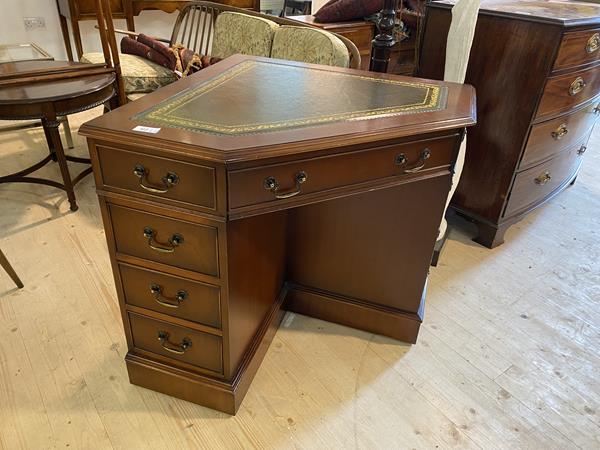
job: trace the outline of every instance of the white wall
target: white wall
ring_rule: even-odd
[[[66,59],[66,53],[63,41],[55,0],[0,0],[0,44],[13,43],[35,42],[57,59]],[[177,13],[169,14],[159,11],[143,11],[135,20],[136,31],[140,31],[150,35],[169,38]],[[97,30],[94,27],[96,21],[81,21],[80,25],[84,51],[99,51],[101,47]],[[23,17],[38,17],[39,15],[45,18],[46,28],[26,31],[23,22]],[[115,20],[115,26],[126,30],[125,20]],[[73,52],[75,56],[75,49],[72,41]]]

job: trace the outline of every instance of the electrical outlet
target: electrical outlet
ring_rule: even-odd
[[[28,31],[36,29],[44,29],[46,26],[44,17],[25,17],[23,18],[25,29]]]

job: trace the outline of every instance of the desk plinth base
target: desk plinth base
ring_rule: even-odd
[[[282,305],[288,290],[284,287],[257,332],[244,358],[236,375],[229,381],[201,375],[156,362],[129,352],[125,358],[130,382],[136,385],[230,414],[235,415],[271,343],[285,313]]]
[[[324,320],[356,328],[415,344],[423,315],[426,287],[423,291],[420,307],[418,313],[408,313],[385,308],[373,309],[373,305],[367,305],[362,302],[296,285],[289,285],[284,288],[259,330],[238,372],[232,381],[222,380],[175,368],[129,352],[125,358],[130,382],[135,385],[175,397],[230,414],[235,415],[264,357],[287,310]]]

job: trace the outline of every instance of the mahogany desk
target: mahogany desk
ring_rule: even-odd
[[[237,55],[85,124],[79,132],[87,136],[129,350],[126,361],[132,383],[230,413],[236,412],[279,324],[285,309],[415,343],[423,314],[426,278],[450,182],[452,169],[465,127],[475,124],[475,90],[469,86]],[[290,91],[286,86],[301,84],[306,88]]]

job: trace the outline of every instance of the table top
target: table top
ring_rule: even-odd
[[[465,127],[475,123],[475,96],[473,87],[464,85],[263,58],[236,55],[85,124],[80,131],[83,135],[99,138],[117,138],[155,145],[160,140],[161,145],[217,161],[228,162],[266,158],[280,154],[299,153],[346,144],[357,143]]]
[[[54,58],[40,47],[33,43],[23,43],[21,44],[4,44],[0,45],[0,63],[34,60],[53,60]]]
[[[600,23],[600,4],[586,2],[567,0],[481,0],[481,12],[495,15],[511,17],[543,22],[556,23],[567,26],[590,25]],[[430,6],[452,7],[458,0],[435,0]]]
[[[84,95],[98,91],[113,83],[115,79],[115,74],[100,74],[55,81],[48,81],[10,86],[0,86],[0,105],[13,104],[12,105],[41,103],[51,101],[56,101]],[[83,63],[64,61],[46,61],[34,60],[0,64],[0,77],[11,76],[17,77],[21,74],[44,69],[53,69],[66,66],[87,66]]]

